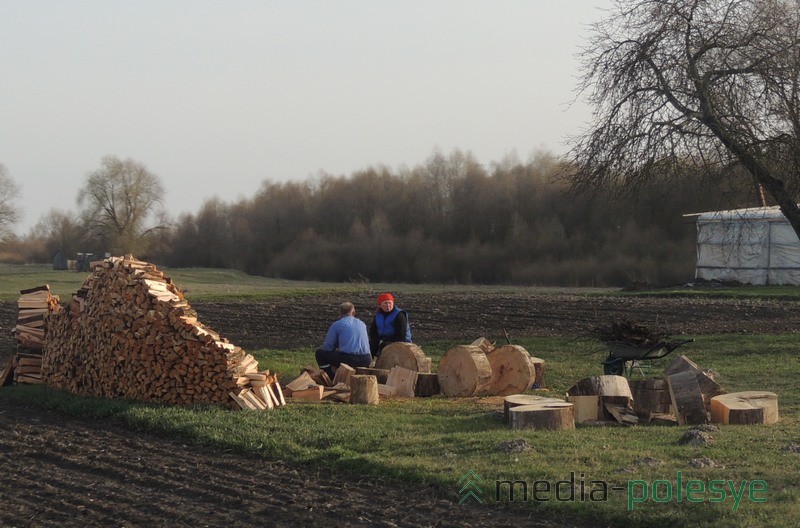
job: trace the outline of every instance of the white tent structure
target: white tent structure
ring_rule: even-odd
[[[707,280],[731,281],[756,285],[800,285],[800,241],[788,221],[777,207],[764,207],[701,213],[696,217],[697,243],[696,278]]]

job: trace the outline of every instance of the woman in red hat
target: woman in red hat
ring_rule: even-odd
[[[407,312],[395,306],[394,298],[391,293],[383,293],[377,298],[378,308],[369,329],[370,350],[373,357],[377,358],[384,347],[388,344],[394,342],[413,342]]]

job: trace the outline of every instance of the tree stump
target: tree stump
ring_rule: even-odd
[[[397,366],[418,372],[431,373],[431,359],[426,357],[422,349],[414,343],[398,342],[388,344],[382,351],[374,364],[376,369],[390,369]]]
[[[514,407],[509,410],[509,422],[512,429],[560,430],[574,429],[575,425],[573,404],[561,401],[563,402],[547,402],[529,405],[523,405]]]
[[[492,380],[489,394],[504,396],[521,393],[529,389],[535,382],[535,370],[529,354],[523,347],[516,345],[505,345],[489,351],[486,355],[491,367]]]
[[[446,396],[457,397],[478,396],[487,394],[491,387],[491,366],[486,356],[479,347],[468,345],[459,345],[447,351],[440,362],[438,373],[438,380],[442,391]]]
[[[441,391],[438,380],[437,374],[433,373],[419,373],[414,391],[416,397],[429,397],[440,393]]]
[[[711,399],[711,417],[713,422],[724,424],[770,424],[775,423],[779,420],[777,395],[771,392],[755,391],[742,392],[725,394],[716,396]]]
[[[525,394],[516,394],[507,396],[504,399],[503,413],[505,422],[509,424],[509,409],[519,406],[546,403],[558,403],[564,401],[559,399]]]
[[[350,403],[355,404],[360,404],[377,405],[379,401],[378,384],[376,376],[367,375],[351,375],[350,378],[351,391],[350,396]]]

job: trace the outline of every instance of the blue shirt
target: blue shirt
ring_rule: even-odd
[[[338,350],[341,352],[356,355],[370,355],[369,338],[368,340],[367,328],[364,322],[353,316],[345,316],[336,321],[330,326],[323,344],[322,349],[329,351]]]

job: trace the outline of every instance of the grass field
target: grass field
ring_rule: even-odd
[[[564,522],[578,518],[602,526],[794,526],[800,514],[800,489],[796,483],[800,468],[800,388],[798,384],[800,336],[792,335],[703,335],[681,350],[701,366],[719,372],[718,380],[727,391],[766,390],[778,393],[782,421],[772,426],[723,426],[709,447],[689,447],[676,444],[688,427],[644,425],[633,427],[579,427],[573,431],[512,431],[501,421],[501,398],[452,399],[440,397],[384,401],[376,407],[328,403],[294,403],[273,412],[233,412],[211,407],[183,408],[68,396],[39,386],[18,386],[1,390],[0,396],[69,414],[122,423],[131,428],[178,436],[193,442],[314,467],[322,466],[343,472],[435,484],[444,495],[458,502],[461,477],[471,471],[481,478],[482,501],[495,502],[498,481],[522,481],[530,488],[524,497],[516,486],[515,505]],[[561,397],[576,380],[598,374],[602,355],[593,343],[563,338],[520,338],[517,343],[546,361],[548,396]],[[175,270],[169,274],[192,294],[217,296],[225,288],[269,295],[358,287],[354,285],[301,284],[252,278],[218,270]],[[253,352],[261,364],[281,373],[285,383],[305,364],[313,364],[312,349],[290,350],[260,350]],[[28,278],[38,285],[47,271],[39,270],[10,280],[2,268],[0,295],[12,294]],[[436,365],[446,350],[443,342],[419,343]],[[522,453],[502,452],[501,443],[523,438],[532,448]],[[669,357],[650,363],[644,377],[658,377]],[[698,469],[692,466],[694,459],[710,458],[717,466]],[[578,489],[572,500],[556,501],[557,487],[561,498],[569,498],[570,479]],[[46,279],[55,290],[73,283]],[[501,485],[500,500],[508,500],[508,486]],[[685,485],[694,480],[692,500]],[[582,484],[587,500],[579,500]],[[683,484],[678,498],[678,478]]]

